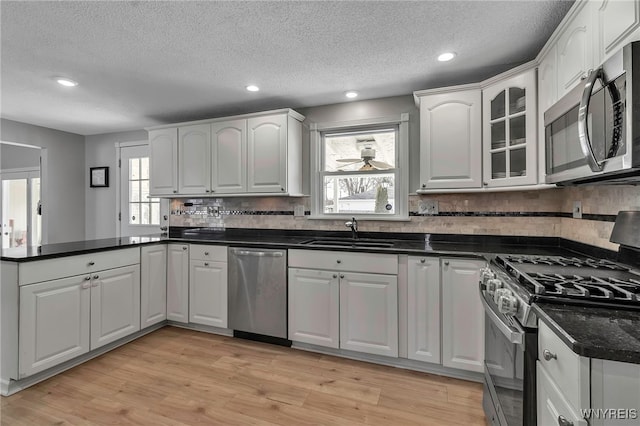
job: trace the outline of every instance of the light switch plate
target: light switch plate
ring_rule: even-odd
[[[419,214],[428,215],[435,215],[439,213],[439,208],[437,200],[429,199],[425,199],[420,202],[418,212]]]
[[[582,218],[582,213],[583,213],[581,201],[574,201],[573,206],[573,218],[580,219]]]
[[[303,217],[304,215],[304,205],[298,205],[294,206],[294,217]]]

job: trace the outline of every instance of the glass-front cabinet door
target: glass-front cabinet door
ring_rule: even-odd
[[[535,69],[526,72],[496,83],[483,89],[483,187],[498,187],[536,184],[538,180],[536,162],[537,156],[536,123],[536,90]]]

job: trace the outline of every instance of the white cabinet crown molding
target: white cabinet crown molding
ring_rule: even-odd
[[[269,115],[286,114],[301,122],[305,119],[305,116],[290,108],[284,108],[275,110],[263,111],[252,113],[229,116],[218,117],[200,120],[167,124],[149,127],[145,127],[144,130],[150,131],[154,130],[202,124],[216,123],[217,122],[241,119],[245,119]]]

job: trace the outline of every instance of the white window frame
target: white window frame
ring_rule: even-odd
[[[409,192],[408,185],[409,176],[408,163],[408,131],[409,113],[404,113],[398,116],[325,123],[311,123],[310,128],[310,141],[311,145],[310,154],[311,159],[310,170],[311,214],[308,219],[340,220],[355,217],[359,220],[394,221],[409,221],[408,210],[408,196]],[[323,133],[336,133],[344,131],[366,131],[378,128],[382,128],[386,126],[398,127],[398,135],[396,143],[395,182],[395,189],[396,205],[394,214],[330,214],[324,213],[323,200],[323,178],[326,173],[323,169]]]

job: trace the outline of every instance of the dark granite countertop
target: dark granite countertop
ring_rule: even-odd
[[[9,261],[20,262],[68,256],[94,252],[111,250],[137,246],[145,244],[158,243],[165,241],[166,238],[158,234],[143,236],[100,239],[79,241],[33,246],[4,249],[2,251],[1,261]]]
[[[549,303],[535,303],[533,307],[539,319],[551,328],[576,354],[586,357],[640,364],[640,311],[599,307],[588,307],[572,305]]]
[[[170,236],[155,235],[92,240],[45,245],[38,247],[7,249],[2,250],[2,261],[24,262],[115,249],[131,246],[153,243],[168,243],[172,242],[274,248],[345,251],[397,254],[422,255],[473,256],[480,257],[497,253],[520,254],[565,255],[571,252],[575,253],[576,248],[564,243],[562,239],[551,237],[488,236],[482,235],[392,233],[360,233],[361,240],[391,242],[393,247],[346,247],[320,244],[308,245],[309,240],[327,240],[339,238],[349,238],[350,234],[346,232],[307,231],[293,230],[244,230],[238,229],[222,231],[216,230],[184,228],[173,231]]]

